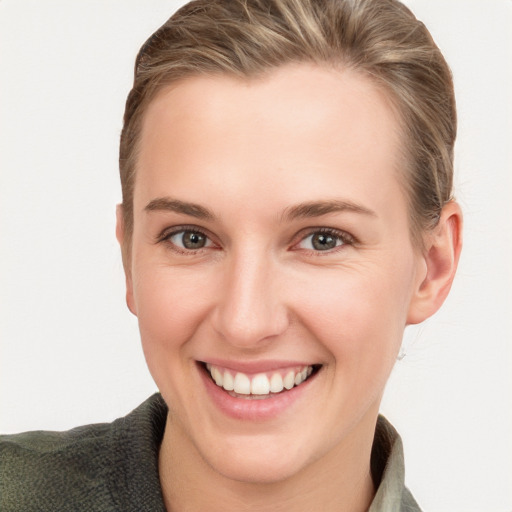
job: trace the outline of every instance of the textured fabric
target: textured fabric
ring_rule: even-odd
[[[132,511],[165,511],[158,476],[158,452],[165,426],[167,407],[159,394],[155,394],[130,414],[111,423],[85,426],[65,432],[31,432],[13,435],[0,436],[0,512],[62,511]],[[401,440],[392,426],[381,416],[378,421],[372,455],[372,475],[378,490],[369,512],[415,512],[421,511],[404,484],[404,466]]]
[[[371,462],[372,474],[377,491],[371,506],[368,512],[421,512],[420,508],[410,492],[405,486],[404,480],[405,474],[402,440],[394,428],[383,416],[379,416],[372,451],[372,458]]]
[[[106,511],[165,511],[158,476],[158,452],[165,425],[167,409],[161,396],[157,394],[146,401],[129,415],[110,424],[89,425],[64,432],[31,432],[0,437],[0,512],[50,511],[55,512]]]

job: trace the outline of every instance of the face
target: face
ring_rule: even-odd
[[[144,351],[151,372],[171,411],[167,429],[182,437],[209,467],[226,477],[247,481],[279,481],[322,461],[348,455],[371,440],[382,392],[399,350],[403,331],[411,313],[411,298],[423,276],[424,262],[411,243],[407,202],[400,181],[400,138],[398,118],[386,98],[369,80],[351,71],[296,65],[283,67],[262,78],[244,81],[224,76],[189,78],[162,91],[150,105],[144,117],[134,196],[134,226],[130,267],[127,273],[129,307],[138,317]]]

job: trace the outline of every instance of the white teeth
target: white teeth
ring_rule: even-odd
[[[251,394],[262,395],[268,395],[270,392],[270,382],[265,374],[259,374],[252,378],[251,387]]]
[[[236,393],[243,394],[251,394],[251,382],[248,376],[242,373],[237,373],[234,379],[234,388],[233,388]]]
[[[282,376],[278,373],[274,373],[271,378],[270,381],[270,391],[274,393],[278,393],[282,391],[284,388]]]
[[[289,390],[294,387],[295,381],[295,375],[293,371],[289,371],[283,380],[283,384],[285,389]]]
[[[223,376],[222,374],[217,368],[213,367],[211,373],[213,378],[218,386],[222,387],[223,383]]]
[[[234,390],[234,380],[231,374],[227,371],[225,371],[223,377],[223,388],[228,391]]]
[[[240,372],[236,373],[234,377],[227,369],[223,371],[207,362],[206,366],[217,386],[221,387],[227,391],[231,391],[237,394],[254,396],[254,398],[263,397],[272,393],[281,393],[284,389],[289,390],[305,381],[313,373],[313,367],[309,366],[303,367],[300,371],[289,370],[284,377],[280,372],[272,373],[270,378],[267,376],[271,374],[262,373],[258,374],[251,378],[245,374]]]

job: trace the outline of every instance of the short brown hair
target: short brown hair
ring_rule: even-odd
[[[303,62],[349,67],[366,75],[385,90],[400,114],[404,136],[405,185],[409,200],[412,236],[418,241],[423,230],[434,226],[445,203],[451,199],[453,176],[453,150],[456,133],[456,111],[452,79],[449,67],[425,26],[399,0],[194,0],[180,9],[145,42],[137,56],[133,87],[127,99],[120,145],[120,170],[123,198],[123,213],[128,245],[133,227],[133,195],[141,122],[148,104],[164,86],[190,76],[228,74],[245,78],[260,75],[286,63]]]

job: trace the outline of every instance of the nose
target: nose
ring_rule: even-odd
[[[248,257],[233,258],[226,264],[220,292],[217,298],[216,305],[213,315],[213,325],[218,334],[227,342],[236,347],[246,349],[258,349],[270,343],[286,330],[289,322],[287,309],[283,297],[283,288],[280,284],[278,264],[273,264],[265,254],[258,255],[254,254]]]

